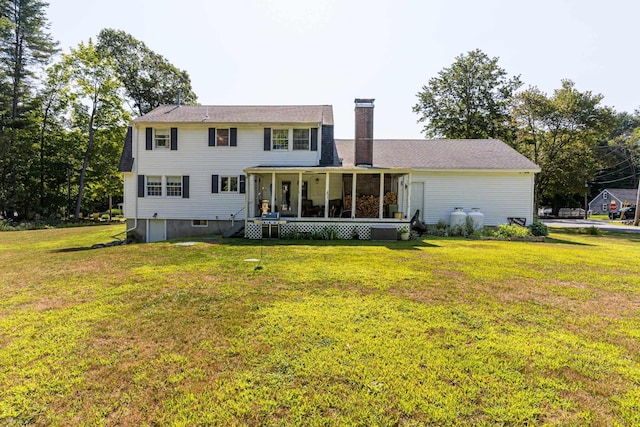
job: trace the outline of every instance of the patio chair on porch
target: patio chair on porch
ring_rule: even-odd
[[[318,216],[320,213],[320,207],[318,206],[313,205],[313,201],[308,199],[303,199],[302,202],[302,216],[305,217],[309,217]]]
[[[339,217],[342,211],[343,203],[342,204],[342,199],[332,199],[328,201],[329,209],[329,217]]]

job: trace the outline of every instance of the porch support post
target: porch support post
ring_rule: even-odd
[[[326,171],[325,176],[325,186],[324,207],[324,218],[328,218],[329,210],[329,202],[328,204],[329,198],[329,190],[330,186],[329,185],[330,177],[330,173]]]
[[[356,186],[357,174],[354,170],[352,182],[352,191],[351,214],[351,218],[354,219],[356,214]]]
[[[302,214],[302,189],[303,185],[302,176],[302,172],[298,172],[298,194],[297,213],[297,217],[300,218]]]
[[[254,187],[253,182],[254,178],[252,174],[247,174],[247,179],[249,183],[249,188],[245,195],[245,221],[244,227],[245,225],[245,237],[248,224],[250,213],[253,218],[253,214],[249,210],[251,206],[250,200],[252,200],[253,188]]]
[[[407,208],[406,212],[407,212],[406,218],[411,220],[411,197],[412,175],[410,172],[407,176],[408,182],[408,188],[407,192],[408,196],[407,199]]]
[[[384,215],[383,211],[384,205],[384,173],[380,173],[379,197],[379,219],[383,219]]]
[[[272,171],[271,178],[271,190],[272,188],[271,195],[271,201],[270,199],[271,207],[271,212],[275,212],[275,196],[277,191],[276,184],[276,173]]]
[[[248,187],[246,192],[245,215],[247,217],[254,217],[255,213],[255,177],[252,173],[247,173],[247,185]]]

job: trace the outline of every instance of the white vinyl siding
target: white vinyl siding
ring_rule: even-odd
[[[421,209],[425,223],[434,224],[441,220],[449,223],[451,213],[455,207],[463,207],[467,213],[473,208],[479,208],[484,215],[484,225],[494,226],[507,223],[507,217],[522,217],[527,219],[527,225],[533,221],[533,173],[513,173],[457,172],[414,172],[412,181],[424,182],[424,205]],[[411,210],[415,211],[418,207],[412,205]]]
[[[151,124],[145,124],[133,128],[133,156],[135,160],[132,174],[125,174],[125,210],[127,218],[152,218],[154,213],[158,213],[158,217],[172,219],[182,219],[190,222],[194,219],[211,220],[228,220],[233,214],[237,220],[245,217],[244,206],[246,195],[240,192],[211,194],[211,175],[240,177],[244,168],[257,165],[272,166],[316,166],[319,161],[320,151],[301,150],[277,151],[264,151],[264,127],[256,125],[252,126],[239,126],[237,132],[237,146],[232,149],[216,150],[208,146],[209,128],[213,127],[222,129],[229,128],[229,124],[164,124],[162,128],[178,127],[179,143],[179,150],[145,150],[145,128],[155,126]],[[189,198],[171,197],[137,197],[137,174],[148,176],[190,176]],[[318,124],[309,123],[308,128],[318,127]],[[250,186],[247,179],[247,191]],[[287,129],[294,129],[292,125]]]

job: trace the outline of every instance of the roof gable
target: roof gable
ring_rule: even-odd
[[[417,169],[490,169],[497,170],[512,169],[539,171],[539,167],[517,151],[500,140],[494,139],[451,140],[447,139],[431,140],[397,140],[375,139],[373,149],[373,166],[389,168],[398,167]],[[338,154],[344,166],[354,165],[354,141],[338,139],[336,143]]]
[[[609,199],[616,199],[622,202],[626,202],[635,203],[637,196],[637,189],[631,189],[607,188],[600,193],[597,197],[601,196],[606,190],[610,196]]]

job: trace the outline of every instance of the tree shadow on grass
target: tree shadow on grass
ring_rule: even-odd
[[[383,241],[361,240],[316,240],[304,239],[298,240],[272,239],[230,239],[223,239],[223,243],[236,246],[324,246],[347,247],[385,247],[391,250],[418,250],[431,247],[436,248],[441,246],[422,240],[414,239],[407,241]]]
[[[88,247],[70,247],[68,248],[63,248],[55,250],[52,250],[51,253],[66,253],[75,252],[86,251],[95,249],[96,248]]]
[[[560,239],[556,238],[546,237],[545,239],[545,243],[560,244],[576,245],[583,246],[595,246],[595,245],[587,243],[579,242],[568,240]]]

